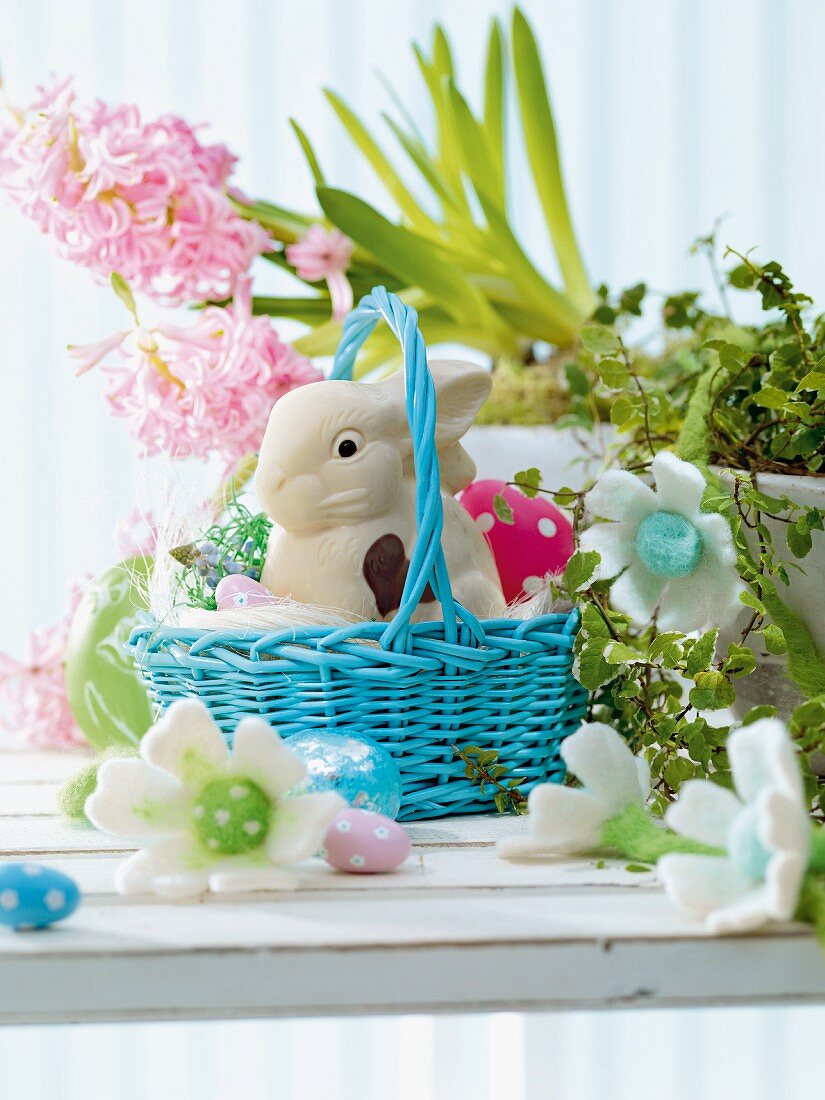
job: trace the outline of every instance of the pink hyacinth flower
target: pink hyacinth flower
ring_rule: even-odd
[[[340,321],[353,306],[353,292],[345,273],[349,267],[354,246],[352,240],[337,229],[329,231],[319,224],[313,224],[301,240],[287,247],[286,254],[289,263],[295,267],[298,277],[308,282],[326,281],[330,293],[333,319]]]
[[[82,371],[100,362],[106,385],[106,396],[112,415],[126,420],[131,433],[142,445],[145,456],[163,453],[179,458],[222,455],[228,467],[259,448],[272,406],[288,390],[324,377],[310,362],[281,340],[268,317],[252,315],[250,280],[241,278],[229,307],[208,306],[188,325],[161,324],[150,329],[142,327],[95,344],[70,349]]]
[[[138,508],[134,508],[120,517],[116,525],[115,538],[117,552],[120,560],[135,557],[151,557],[156,551],[158,529],[157,520],[151,511],[145,512]]]
[[[71,622],[83,593],[85,578],[71,583],[69,596],[63,617],[54,625],[36,629],[29,635],[25,655],[22,662],[0,653],[0,725],[14,736],[38,748],[60,748],[86,746],[86,741],[72,714],[67,695],[65,677],[65,655]]]
[[[68,80],[39,91],[37,99],[23,111],[10,111],[0,125],[0,190],[55,241],[60,254],[105,279],[117,271],[134,289],[173,305],[197,299],[228,297],[255,257],[269,247],[269,236],[262,227],[239,216],[229,199],[229,179],[236,160],[223,145],[203,145],[186,121],[170,116],[144,122],[136,106],[78,102]]]

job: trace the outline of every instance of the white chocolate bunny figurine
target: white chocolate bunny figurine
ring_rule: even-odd
[[[274,524],[261,581],[273,594],[342,609],[367,619],[390,619],[398,609],[416,535],[414,465],[405,405],[403,376],[401,372],[381,382],[323,381],[295,389],[283,396],[273,408],[260,452],[255,490]],[[459,443],[489,393],[491,384],[489,373],[466,362],[430,362],[437,398],[436,442],[441,473],[444,522],[442,541],[454,598],[473,614],[483,618],[501,615],[506,607],[497,570],[485,537],[453,495],[471,483],[476,465]],[[428,587],[412,621],[441,619],[441,607]]]

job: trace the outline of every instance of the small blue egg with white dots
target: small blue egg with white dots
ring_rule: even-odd
[[[0,866],[0,923],[15,929],[41,928],[69,917],[78,907],[80,900],[80,892],[75,882],[68,876],[51,868],[35,863],[7,863]]]

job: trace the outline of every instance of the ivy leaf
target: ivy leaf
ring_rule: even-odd
[[[672,757],[665,767],[664,772],[664,779],[674,791],[678,791],[682,783],[692,778],[696,775],[696,767],[692,762],[682,756]]]
[[[742,603],[756,611],[761,615],[766,615],[766,609],[762,602],[755,594],[748,589],[740,593],[739,599]]]
[[[565,376],[571,393],[581,397],[585,397],[589,394],[591,387],[590,379],[583,369],[577,363],[568,363],[565,367]]]
[[[538,468],[533,467],[516,473],[514,479],[520,491],[528,498],[535,498],[538,494],[542,479],[541,474]]]
[[[614,354],[619,351],[620,347],[619,339],[615,332],[603,325],[597,324],[583,326],[580,335],[581,341],[586,350],[598,355],[607,355]]]
[[[731,270],[727,276],[731,286],[740,289],[751,289],[755,284],[757,276],[751,269],[749,265],[742,263]]]
[[[593,578],[601,559],[598,551],[576,551],[568,561],[563,574],[563,586],[567,593],[572,596],[580,592],[588,586]]]
[[[723,672],[715,670],[698,673],[695,685],[689,693],[689,702],[698,710],[710,710],[721,709],[731,705],[735,699],[735,690]]]
[[[603,638],[591,637],[584,641],[578,649],[574,660],[573,671],[574,676],[583,687],[589,691],[594,691],[608,683],[618,675],[618,668],[609,664],[604,657],[605,650],[611,643],[609,638]]]
[[[626,425],[628,425],[641,407],[641,403],[639,397],[622,394],[612,402],[610,410],[610,421],[621,430],[626,430]]]
[[[620,300],[620,308],[622,312],[637,316],[641,316],[642,311],[641,306],[647,291],[646,283],[642,282],[624,290],[621,295]]]
[[[742,725],[745,726],[749,725],[756,721],[766,718],[774,717],[778,713],[778,709],[774,706],[768,705],[760,705],[750,709],[742,720]]]
[[[688,676],[694,679],[701,673],[708,669],[714,657],[719,630],[715,628],[701,635],[691,648],[686,660],[686,669]]]
[[[749,675],[756,667],[756,657],[750,647],[733,642],[728,645],[728,655],[723,664],[723,671],[727,674],[736,678]]]
[[[797,387],[797,392],[812,390],[821,393],[825,392],[825,374],[821,371],[811,371],[802,378]]]
[[[627,644],[620,641],[610,641],[604,650],[604,658],[607,663],[611,665],[639,663],[646,663],[645,655],[638,650]]]
[[[601,380],[608,389],[618,390],[623,389],[630,383],[630,374],[625,364],[615,357],[607,356],[599,360],[596,369]]]
[[[770,624],[763,628],[762,633],[763,642],[768,653],[776,655],[784,654],[787,650],[787,641],[783,631],[778,625]]]
[[[812,541],[811,534],[804,520],[794,524],[789,524],[786,529],[786,537],[788,548],[795,557],[800,558],[804,558],[810,551],[812,547]],[[802,525],[800,529],[800,522]]]
[[[648,649],[648,659],[653,663],[660,663],[667,668],[676,668],[683,655],[683,649],[684,635],[676,632],[663,632],[652,641]]]
[[[772,409],[782,409],[788,400],[788,395],[785,391],[770,385],[761,388],[753,397],[753,402],[761,407]]]
[[[492,502],[495,513],[498,519],[503,523],[507,525],[514,525],[514,514],[512,509],[502,494],[496,494]]]
[[[766,512],[772,515],[778,515],[792,508],[793,504],[790,500],[773,497],[753,489],[749,489],[743,495],[746,502],[754,504],[760,510]]]

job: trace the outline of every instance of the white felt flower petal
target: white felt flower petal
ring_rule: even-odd
[[[714,935],[742,933],[755,930],[765,925],[769,919],[767,888],[763,885],[758,885],[750,891],[731,903],[708,913],[704,926]]]
[[[602,723],[587,723],[563,741],[560,752],[568,768],[607,810],[606,816],[612,816],[631,803],[641,805],[646,799],[650,789],[640,787],[640,773],[636,759],[623,738],[611,727]]]
[[[528,833],[516,836],[506,837],[498,841],[496,850],[499,858],[516,860],[536,858],[545,858],[559,853]]]
[[[804,797],[804,786],[798,760],[797,752],[782,723],[775,719],[763,719],[762,722],[769,723],[767,752],[775,785],[797,803],[802,804]]]
[[[665,585],[665,579],[655,575],[645,568],[640,562],[636,561],[614,582],[610,590],[610,602],[614,609],[629,616],[640,627],[648,624],[659,601]]]
[[[705,478],[696,466],[678,459],[672,452],[660,451],[652,461],[651,472],[656,485],[656,493],[658,500],[658,507],[662,510],[680,514],[690,521],[694,520],[699,510],[706,483]]]
[[[218,894],[231,894],[257,891],[288,890],[295,890],[300,882],[294,873],[275,867],[248,867],[234,869],[230,868],[213,870],[209,876],[209,887],[212,892]]]
[[[693,854],[671,853],[660,858],[655,869],[670,901],[685,911],[702,916],[739,900],[754,891],[754,882],[725,858]]]
[[[733,792],[707,780],[690,780],[681,786],[678,800],[669,807],[665,816],[665,821],[669,828],[686,837],[713,847],[726,848],[729,831],[734,819],[742,809],[742,804]]]
[[[766,870],[765,881],[766,900],[765,905],[767,914],[773,921],[788,921],[794,919],[807,866],[807,857],[786,853],[779,853],[771,859]]]
[[[637,526],[643,518],[658,507],[655,493],[636,476],[624,470],[611,470],[602,475],[586,495],[585,500],[586,507],[591,516],[609,520],[624,521]]]
[[[637,777],[640,789],[644,794],[644,802],[646,800],[651,788],[651,770],[649,761],[643,755],[638,755],[634,757],[637,770]]]
[[[288,746],[274,729],[260,718],[246,718],[239,723],[236,730],[230,767],[233,774],[250,778],[275,799],[300,782],[306,771],[305,764]]]
[[[597,551],[601,559],[598,569],[598,578],[607,579],[614,577],[629,565],[634,558],[636,527],[626,523],[616,522],[595,523],[581,535],[580,546],[581,551]]]
[[[267,854],[272,863],[279,866],[300,861],[316,853],[322,844],[327,828],[338,812],[346,807],[346,801],[333,791],[281,798],[277,803],[266,843]]]
[[[208,885],[208,874],[188,837],[178,836],[165,839],[132,855],[118,867],[115,877],[115,887],[121,894],[145,894],[152,893],[166,897],[192,897],[204,892]]]
[[[802,802],[787,795],[777,788],[768,788],[761,791],[757,798],[756,805],[758,813],[757,826],[757,835],[762,845],[772,851],[794,854],[806,862],[810,849],[810,835],[811,827]]]
[[[793,755],[793,750],[782,723],[779,719],[766,718],[734,731],[728,739],[727,746],[735,789],[744,802],[754,802],[762,789],[774,785],[777,764],[785,754],[781,747],[784,743]],[[796,762],[792,755],[794,766]]]
[[[228,760],[228,751],[221,732],[202,703],[191,699],[181,699],[172,704],[158,723],[145,734],[141,742],[141,753],[146,761],[178,778],[187,786],[203,782],[211,772],[225,767]]]
[[[531,791],[528,804],[530,810],[527,822],[530,836],[536,846],[536,851],[548,854],[571,854],[593,850],[599,846],[602,825],[610,815],[610,810],[596,798],[581,790],[552,783],[539,785]]]
[[[732,567],[736,564],[736,551],[730,527],[726,519],[722,515],[715,513],[701,514],[693,516],[691,521],[702,537],[703,552],[720,564]]]
[[[134,756],[104,760],[98,771],[96,788],[85,804],[86,817],[100,830],[118,836],[132,838],[164,836],[177,832],[183,822],[186,811],[187,801],[179,783],[167,774],[152,767],[143,760]]]
[[[742,610],[739,594],[743,586],[734,568],[723,566],[711,556],[703,553],[695,572],[686,577],[669,579],[659,607],[658,623],[661,631],[676,630],[687,633],[694,631],[703,632],[714,627],[724,628],[732,623]]]

